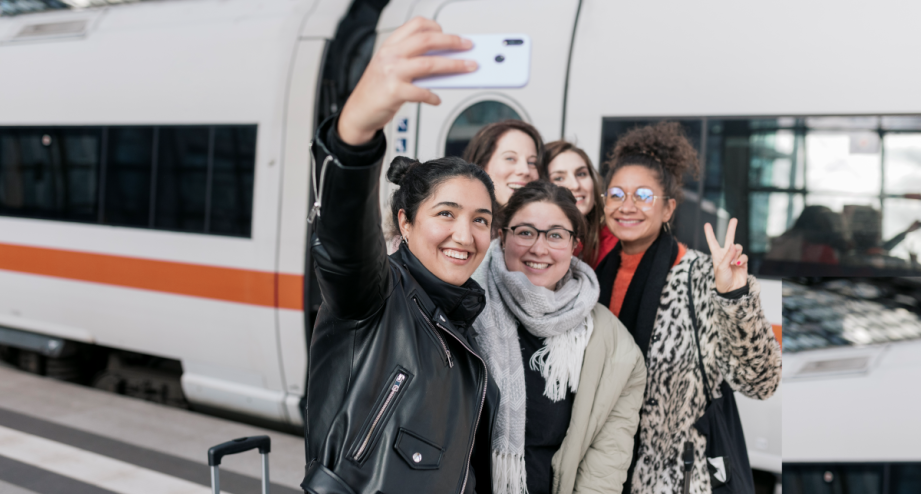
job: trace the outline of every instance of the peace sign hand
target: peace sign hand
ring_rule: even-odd
[[[705,224],[705,232],[714,266],[715,285],[718,293],[727,293],[745,286],[748,282],[748,256],[742,253],[742,245],[733,243],[737,224],[737,219],[732,218],[728,225],[724,246],[719,245],[710,222]]]

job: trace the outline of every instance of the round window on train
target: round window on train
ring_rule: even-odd
[[[509,119],[521,120],[520,116],[514,109],[503,103],[495,101],[481,101],[464,110],[453,122],[448,132],[445,147],[445,156],[462,156],[466,147],[469,142],[481,128],[491,123]]]

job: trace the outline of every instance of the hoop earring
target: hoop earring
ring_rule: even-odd
[[[672,234],[672,231],[669,222],[663,222],[663,230],[667,233]]]
[[[408,246],[408,237],[402,236],[402,242]]]

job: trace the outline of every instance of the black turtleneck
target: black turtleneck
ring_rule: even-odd
[[[453,324],[463,331],[467,337],[467,330],[485,307],[485,292],[473,278],[459,286],[448,283],[440,279],[429,271],[422,263],[409,249],[405,243],[401,243],[399,249],[390,257],[396,262],[404,266],[436,306],[442,309]]]

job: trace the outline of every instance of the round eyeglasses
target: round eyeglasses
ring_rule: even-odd
[[[529,225],[518,225],[511,227],[507,227],[504,229],[512,233],[510,240],[520,247],[529,248],[535,244],[540,234],[544,234],[549,247],[555,249],[564,249],[572,247],[572,240],[574,236],[574,232],[561,227],[557,227],[546,230],[541,230]]]
[[[607,203],[621,205],[626,202],[627,198],[632,196],[634,203],[651,206],[655,204],[656,199],[660,197],[667,200],[669,196],[657,196],[651,189],[644,187],[637,188],[635,192],[629,193],[618,187],[612,187],[607,190],[605,195]]]

